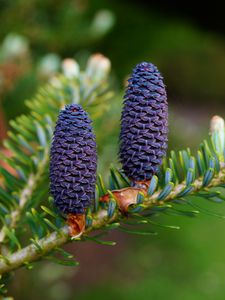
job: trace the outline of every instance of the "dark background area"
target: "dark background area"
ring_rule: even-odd
[[[223,7],[220,1],[209,2],[199,3],[201,2],[191,1],[182,2],[180,1],[148,1],[140,0],[142,1],[131,0],[130,2],[135,3],[139,3],[145,7],[158,11],[163,14],[170,17],[180,18],[193,23],[200,28],[204,30],[214,31],[218,33],[224,33],[225,28],[224,24],[223,15]]]

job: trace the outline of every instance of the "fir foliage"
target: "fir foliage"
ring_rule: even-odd
[[[59,110],[67,104],[80,103],[93,119],[99,118],[109,105],[109,100],[112,96],[109,86],[108,74],[110,67],[109,61],[101,55],[95,55],[90,58],[85,71],[80,71],[78,66],[75,62],[64,67],[64,75],[52,79],[50,83],[44,88],[40,89],[35,98],[26,102],[31,112],[27,115],[23,115],[12,121],[9,137],[5,142],[5,146],[12,154],[11,158],[1,157],[15,170],[13,174],[1,167],[0,206],[0,216],[1,226],[0,237],[1,249],[0,266],[1,282],[0,289],[3,294],[5,291],[5,283],[8,279],[11,271],[23,266],[29,269],[33,267],[32,262],[42,258],[66,265],[77,265],[76,260],[68,253],[61,248],[66,242],[72,242],[65,220],[59,215],[52,204],[52,198],[48,196],[49,184],[48,176],[50,144]],[[224,122],[218,117],[211,122],[211,137],[201,143],[197,154],[193,153],[188,149],[177,152],[172,151],[157,174],[152,177],[146,196],[140,192],[136,198],[136,203],[129,207],[128,217],[121,214],[112,190],[130,187],[131,183],[121,170],[115,167],[111,167],[108,182],[104,181],[100,174],[98,177],[95,196],[92,207],[86,211],[86,231],[79,239],[73,239],[73,242],[90,240],[105,245],[114,245],[114,242],[102,240],[101,236],[113,229],[117,229],[127,233],[146,235],[156,235],[155,228],[158,226],[167,228],[178,229],[178,226],[169,226],[153,221],[152,216],[161,214],[178,215],[186,217],[194,217],[201,212],[223,218],[224,216],[205,209],[197,203],[196,198],[200,198],[215,204],[224,202],[225,198],[221,192],[225,186],[224,131]],[[98,200],[108,192],[110,199],[108,203],[103,203]],[[96,229],[102,229],[102,234],[96,234]]]

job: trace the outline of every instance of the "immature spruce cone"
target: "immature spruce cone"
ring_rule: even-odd
[[[168,113],[167,96],[163,79],[158,70],[152,63],[143,62],[136,66],[131,77],[128,81],[128,86],[124,98],[124,105],[121,120],[120,145],[120,159],[125,173],[133,182],[150,180],[153,174],[156,173],[166,152],[168,137],[167,139],[168,129]]]
[[[68,105],[60,112],[55,129],[51,148],[50,161],[50,191],[54,198],[55,205],[62,213],[67,214],[71,213],[78,214],[83,214],[86,208],[90,206],[90,202],[94,195],[96,178],[97,158],[95,136],[92,129],[91,121],[88,115],[79,104],[71,104],[73,105]]]

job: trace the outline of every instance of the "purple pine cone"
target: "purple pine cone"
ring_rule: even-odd
[[[151,179],[152,175],[156,173],[166,153],[168,138],[168,108],[166,92],[162,77],[158,70],[152,63],[142,62],[136,66],[131,77],[128,81],[128,86],[124,98],[124,103],[121,120],[120,145],[120,152],[119,154],[123,169],[126,175],[133,181],[146,181]]]
[[[80,105],[74,104],[70,105],[66,105],[65,109],[61,110],[57,122],[55,129],[51,148],[50,159],[50,191],[54,198],[54,202],[57,208],[64,214],[74,213],[75,214],[82,214],[85,212],[85,208],[89,207],[94,196],[96,179],[97,159],[97,155],[95,137],[91,124],[92,122],[87,114]]]

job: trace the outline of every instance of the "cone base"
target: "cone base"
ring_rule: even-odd
[[[70,231],[70,236],[73,238],[77,237],[77,238],[81,236],[85,230],[85,225],[86,221],[85,214],[73,214],[69,213],[67,217],[67,223],[69,227]]]

